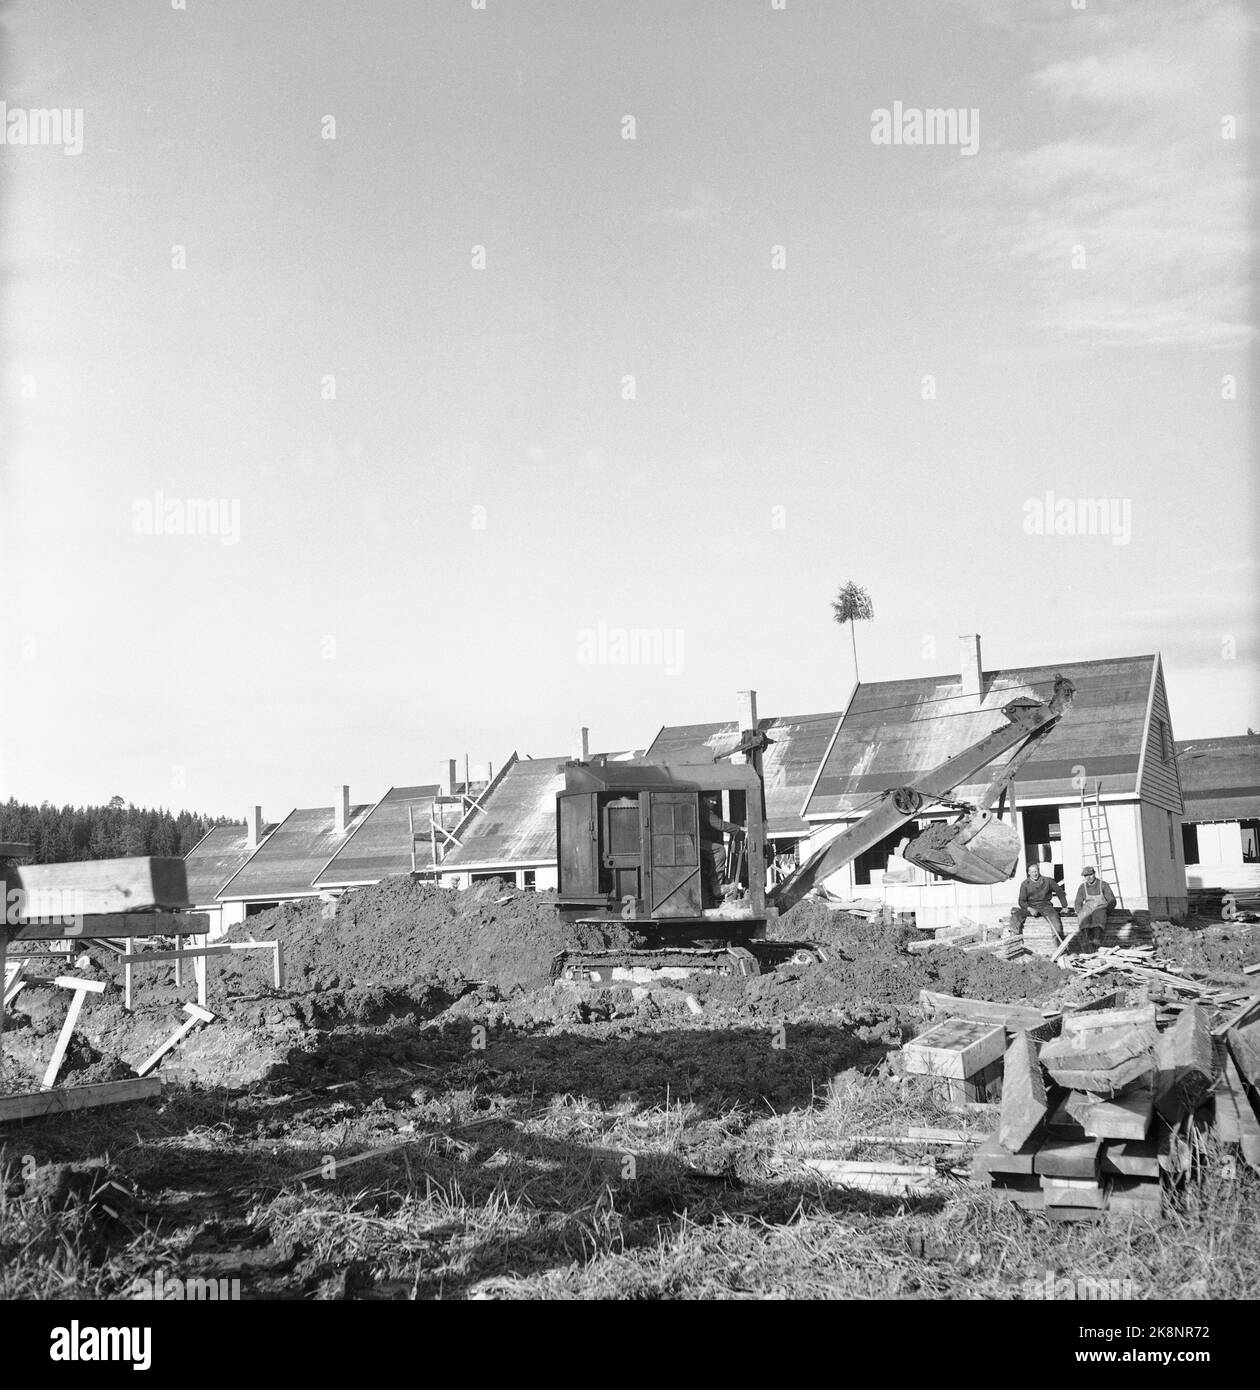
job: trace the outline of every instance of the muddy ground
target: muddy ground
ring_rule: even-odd
[[[160,1067],[169,1084],[162,1100],[23,1123],[0,1134],[8,1194],[54,1221],[73,1209],[84,1255],[71,1282],[78,1295],[120,1297],[152,1266],[232,1273],[248,1297],[423,1297],[467,1295],[493,1276],[494,1260],[470,1233],[504,1202],[526,1222],[539,1259],[506,1259],[513,1275],[565,1267],[590,1233],[566,1207],[617,1176],[633,1152],[655,1177],[621,1186],[620,1215],[641,1236],[669,1229],[696,1202],[733,1216],[801,1201],[801,1191],[766,1172],[767,1125],[813,1124],[850,1082],[861,1082],[864,1103],[905,1123],[907,1084],[889,1058],[920,1022],[919,990],[1046,1005],[1108,992],[1114,981],[1082,982],[1040,957],[1008,962],[955,950],[907,954],[911,929],[883,926],[804,903],[780,922],[778,935],[820,942],[829,959],[756,977],[707,976],[639,988],[593,989],[551,980],[554,955],[573,940],[548,894],[522,893],[495,882],[459,894],[398,878],[329,903],[287,906],[253,918],[234,937],[282,941],[288,970],[284,993],[271,989],[269,954],[244,953],[208,962],[209,1005],[220,1017],[188,1038]],[[176,990],[169,964],[136,971],[133,1012],[121,1008],[121,970],[105,950],[93,947],[75,970],[114,985],[86,1004],[60,1079],[64,1085],[125,1077],[175,1026],[192,987]],[[4,1033],[6,1091],[35,1090],[64,1017],[67,993],[37,984],[17,996]],[[1209,977],[1239,980],[1241,967],[1260,959],[1260,927],[1202,922],[1156,929],[1160,950]],[[445,1216],[388,1253],[367,1243],[360,1261],[347,1253],[355,1220],[394,1221]],[[345,1160],[393,1144],[395,1154],[342,1168]],[[366,1218],[346,1193],[375,1192]],[[311,1230],[312,1211],[326,1212],[328,1229]],[[8,1236],[0,1219],[0,1266]]]

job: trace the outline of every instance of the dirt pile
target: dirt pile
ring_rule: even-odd
[[[475,983],[486,982],[504,993],[547,986],[554,955],[570,943],[570,934],[558,918],[554,894],[519,891],[497,880],[457,892],[399,876],[346,895],[333,905],[317,901],[285,905],[254,917],[231,932],[231,939],[281,940],[290,992],[439,987],[456,996]],[[218,972],[234,993],[260,978],[260,964],[233,957]]]

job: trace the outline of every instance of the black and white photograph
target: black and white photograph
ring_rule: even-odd
[[[879,1306],[888,1366],[938,1372],[962,1342],[1025,1376],[1098,1363],[1254,1365],[1237,1305],[1260,1296],[1260,609],[1257,579],[1256,304],[1260,10],[1248,0],[0,0],[0,963],[0,1286],[8,1370],[199,1372],[248,1326],[270,1370],[320,1372],[325,1337],[367,1369],[360,1312],[306,1313],[275,1341],[260,1304],[840,1301]]]

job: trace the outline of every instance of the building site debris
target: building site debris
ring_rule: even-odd
[[[1038,1044],[1024,1031],[1016,1034],[1005,1053],[1000,1118],[998,1133],[1002,1145],[1011,1151],[1019,1150],[1042,1126],[1048,1110],[1047,1090],[1038,1055]]]
[[[154,1076],[74,1086],[64,1086],[28,1094],[0,1097],[0,1123],[37,1117],[56,1113],[116,1104],[159,1096],[163,1090],[161,1077]]]
[[[84,999],[88,993],[103,993],[106,983],[74,977],[57,977],[54,982],[56,986],[72,990],[73,993],[62,1028],[42,1081],[42,1089],[47,1090],[54,1085],[77,1021]]]
[[[215,1014],[199,1005],[189,1002],[183,1006],[188,1018],[146,1059],[136,1067],[137,1076],[143,1077],[194,1028],[200,1024],[212,1022],[217,1018]]]

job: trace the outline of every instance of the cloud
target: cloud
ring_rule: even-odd
[[[970,204],[946,219],[950,240],[977,242],[995,256],[1013,259],[1027,275],[1032,316],[1048,338],[1078,345],[1239,346],[1252,339],[1249,265],[1254,243],[1248,212],[1255,186],[1243,140],[1225,138],[1223,121],[1245,115],[1247,16],[1236,3],[1206,9],[1154,4],[1118,16],[1103,30],[1070,24],[1041,32],[1028,81],[1046,109],[1029,111],[1029,128],[1056,131],[1056,138],[1026,147],[997,146],[952,181]],[[1090,48],[1090,52],[1046,52],[1050,43]]]

